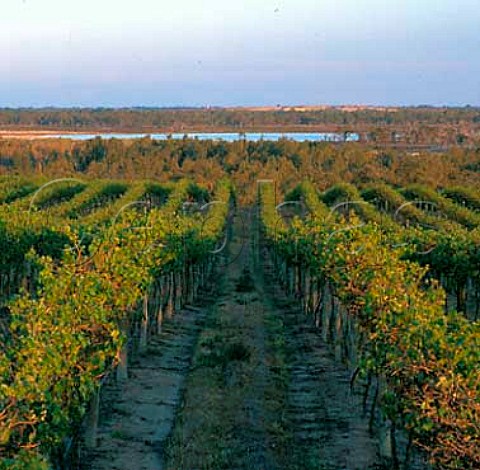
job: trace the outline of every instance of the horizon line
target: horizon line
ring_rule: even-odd
[[[330,104],[304,104],[284,105],[280,104],[274,105],[231,105],[227,106],[217,105],[173,105],[169,106],[153,105],[134,105],[130,106],[124,105],[117,106],[109,105],[64,105],[0,106],[0,111],[8,111],[13,110],[22,111],[63,110],[173,110],[234,110],[257,111],[273,111],[277,110],[290,111],[318,111],[335,109],[340,111],[375,110],[383,111],[403,109],[480,109],[480,105],[463,104],[451,105],[416,104],[406,105],[369,104]]]

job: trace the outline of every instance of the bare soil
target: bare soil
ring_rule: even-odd
[[[151,341],[146,354],[137,358],[129,369],[129,380],[124,383],[109,383],[102,392],[102,406],[97,448],[92,451],[83,451],[82,469],[103,470],[157,470],[162,468],[163,446],[172,429],[176,410],[180,404],[185,378],[188,371],[197,336],[205,317],[205,309],[181,310],[165,323],[162,333]]]
[[[149,347],[149,352],[131,368],[131,380],[123,386],[111,385],[104,395],[105,407],[98,448],[85,456],[83,469],[200,470],[371,470],[381,468],[377,440],[368,430],[368,418],[363,411],[360,390],[350,390],[351,371],[336,361],[330,348],[301,312],[299,306],[286,297],[277,285],[269,258],[256,259],[251,233],[242,233],[238,218],[228,250],[238,256],[231,256],[222,276],[215,280],[217,295],[210,305],[198,311],[183,311],[176,315]],[[246,225],[252,227],[251,219]]]
[[[183,405],[177,417],[174,431],[167,447],[166,470],[226,469],[291,470],[331,470],[335,469],[364,470],[379,468],[376,441],[368,431],[368,418],[363,416],[360,396],[350,391],[350,372],[335,360],[328,346],[324,344],[313,327],[306,326],[305,318],[277,287],[267,259],[254,263],[248,237],[240,241],[238,232],[232,244],[235,251],[240,243],[245,247],[241,255],[227,267],[220,290],[221,296],[208,314],[206,329],[202,332],[187,384]],[[227,356],[228,344],[249,352],[240,359]]]

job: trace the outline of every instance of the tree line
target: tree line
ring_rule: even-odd
[[[200,131],[231,131],[236,132],[280,130],[287,131],[311,130],[317,132],[326,131],[357,132],[363,140],[378,142],[425,144],[440,143],[444,145],[464,144],[477,139],[480,131],[480,108],[467,106],[460,108],[413,107],[389,108],[364,108],[360,107],[346,108],[337,107],[319,108],[298,107],[288,108],[268,108],[261,110],[245,108],[125,108],[119,109],[97,108],[28,108],[18,109],[0,108],[0,129],[40,129],[71,131],[178,132],[195,130]]]
[[[241,197],[250,197],[258,179],[267,178],[275,180],[283,192],[289,190],[301,180],[311,180],[321,189],[342,182],[350,183],[361,186],[371,182],[383,182],[396,186],[418,183],[437,188],[457,185],[476,186],[480,185],[480,148],[453,147],[446,152],[414,152],[387,147],[381,148],[366,144],[353,143],[339,144],[313,142],[296,142],[284,139],[277,142],[265,141],[255,142],[239,141],[230,143],[221,141],[204,141],[189,139],[159,141],[146,138],[127,140],[97,138],[87,141],[75,141],[59,139],[32,140],[0,139],[0,174],[11,175],[58,177],[107,178],[124,180],[149,179],[165,182],[175,178],[191,178],[200,183],[212,184],[222,177],[229,177],[235,183]]]

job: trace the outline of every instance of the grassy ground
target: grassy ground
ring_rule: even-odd
[[[166,468],[170,470],[187,469],[254,469],[281,468],[282,455],[288,435],[283,417],[288,383],[288,374],[282,322],[268,303],[263,293],[261,282],[252,275],[247,239],[243,240],[245,248],[237,259],[228,266],[220,290],[222,294],[208,315],[193,362],[193,368],[188,378],[183,407],[178,415],[174,432],[167,448]],[[243,241],[237,239],[233,243],[238,245]]]

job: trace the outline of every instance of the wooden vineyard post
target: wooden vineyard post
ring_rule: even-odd
[[[163,315],[164,303],[163,305],[164,297],[164,277],[162,276],[159,280],[159,285],[160,283],[159,289],[157,289],[158,302],[158,306],[156,322],[156,331],[158,335],[162,332],[163,320]]]
[[[323,331],[324,325],[323,327],[323,322],[324,318],[323,317],[325,309],[326,301],[326,283],[324,279],[321,280],[317,277],[317,292],[316,323],[316,327]]]
[[[184,262],[183,268],[181,272],[181,277],[182,295],[182,308],[188,300],[189,296],[189,276],[188,265]]]
[[[208,258],[205,266],[205,275],[203,280],[204,284],[204,287],[206,287],[211,274],[212,274],[213,268],[212,260],[209,256]]]
[[[199,285],[202,290],[204,287],[204,283],[205,271],[206,267],[205,266],[205,262],[204,262],[200,265],[199,280]]]
[[[287,282],[286,283],[287,275],[287,271],[288,273],[286,262],[283,260],[281,260],[279,274],[281,286],[285,289]]]
[[[323,293],[324,299],[324,305],[322,309],[322,338],[325,343],[328,341],[330,326],[330,320],[332,305],[332,299],[333,297],[331,288],[325,284]],[[327,291],[328,293],[328,299],[327,296]]]
[[[182,279],[183,277],[181,272],[177,272],[175,276],[175,311],[180,311],[183,305],[183,298]]]
[[[211,263],[210,258],[206,258],[208,259],[205,261],[204,268],[202,274],[202,287],[204,290],[207,286],[207,280],[209,277]]]
[[[174,309],[174,288],[173,277],[174,275],[172,271],[168,276],[168,296],[167,311],[167,315],[168,319],[173,317]]]
[[[179,308],[179,288],[178,273],[174,271],[173,276],[173,307],[174,313],[178,312]]]
[[[284,267],[283,286],[282,284],[283,289],[287,296],[288,296],[289,292],[289,271],[288,264],[285,260],[284,263]]]
[[[100,396],[100,385],[95,390],[92,398],[90,401],[87,417],[86,423],[85,442],[86,447],[92,449],[97,446],[97,435],[99,418]]]
[[[304,300],[304,312],[307,316],[310,312],[311,298],[311,278],[309,269],[307,268],[304,274],[303,278],[303,282],[304,286],[303,285],[304,292],[303,296]]]
[[[290,264],[289,269],[290,273],[289,286],[289,296],[294,297],[296,286],[296,267],[292,264]]]
[[[294,295],[295,291],[295,268],[291,265],[289,265],[288,270],[289,273],[288,278],[289,285],[288,286],[288,294],[291,298]]]
[[[325,340],[326,342],[335,340],[335,328],[336,306],[336,302],[333,289],[331,285],[329,285],[329,308],[326,313],[325,330]]]
[[[197,264],[193,270],[193,282],[194,296],[194,300],[198,298],[200,287],[201,289],[201,283],[203,268],[203,263],[199,264]]]
[[[339,362],[342,360],[342,354],[343,328],[342,330],[343,309],[342,305],[338,305],[335,311],[334,321],[335,323],[334,339],[335,349],[335,360]]]
[[[194,270],[195,272],[195,267],[193,264],[189,264],[188,267],[188,303],[193,303],[196,296],[195,281],[195,277]]]
[[[311,310],[314,315],[313,321],[314,320],[315,327],[319,328],[319,312],[317,312],[318,303],[320,299],[319,298],[319,293],[318,278],[315,276],[310,280],[311,284]]]
[[[190,301],[191,291],[191,286],[190,279],[191,281],[190,272],[190,265],[189,263],[185,263],[183,271],[183,306]]]
[[[11,269],[10,280],[9,292],[9,296],[11,295],[13,290],[13,286],[17,286],[20,279],[21,273],[17,272],[19,271],[17,270],[12,267]]]
[[[350,327],[350,323],[352,318],[347,308],[344,307],[342,310],[342,316],[341,337],[342,351],[343,357],[341,358],[349,364],[351,354],[350,351],[349,335]]]
[[[351,317],[347,317],[347,333],[348,355],[348,361],[351,366],[355,366],[358,362],[357,349],[357,330],[356,323]]]
[[[156,326],[157,334],[159,334],[162,332],[163,326],[163,306],[161,298],[158,306]]]
[[[143,299],[142,318],[140,332],[140,342],[139,347],[140,353],[144,353],[147,349],[148,337],[149,313],[148,303],[149,299],[148,293],[146,293]]]
[[[392,450],[392,428],[390,420],[386,419],[382,417],[381,423],[378,428],[379,438],[379,450],[380,456],[383,462],[390,465],[392,462],[393,455]],[[382,377],[378,377],[379,385],[379,390],[378,397],[381,401],[381,398],[386,390],[386,380]]]
[[[128,380],[128,342],[126,341],[121,350],[119,356],[119,361],[116,370],[116,377],[118,382],[123,382]]]
[[[294,296],[301,295],[302,291],[303,293],[302,278],[303,278],[301,269],[299,264],[295,264],[294,273]]]
[[[301,303],[300,301],[301,306],[302,314],[306,314],[306,301],[307,299],[306,282],[305,276],[306,278],[306,273],[303,272],[303,267],[299,265],[298,270],[298,290],[300,297]]]
[[[201,279],[201,275],[203,267],[203,264],[198,264],[192,269],[193,285],[193,295],[194,300],[198,298]]]
[[[329,322],[329,338],[334,341],[336,340],[336,324],[337,306],[337,302],[334,295],[333,291],[332,290],[330,299],[331,303],[331,308]]]
[[[216,272],[216,264],[214,261],[214,257],[212,256],[210,256],[207,262],[207,276],[205,280],[206,283],[212,274]]]
[[[31,266],[30,262],[27,261],[25,264],[25,269],[23,274],[22,285],[26,292],[31,292],[30,280],[31,272]]]

